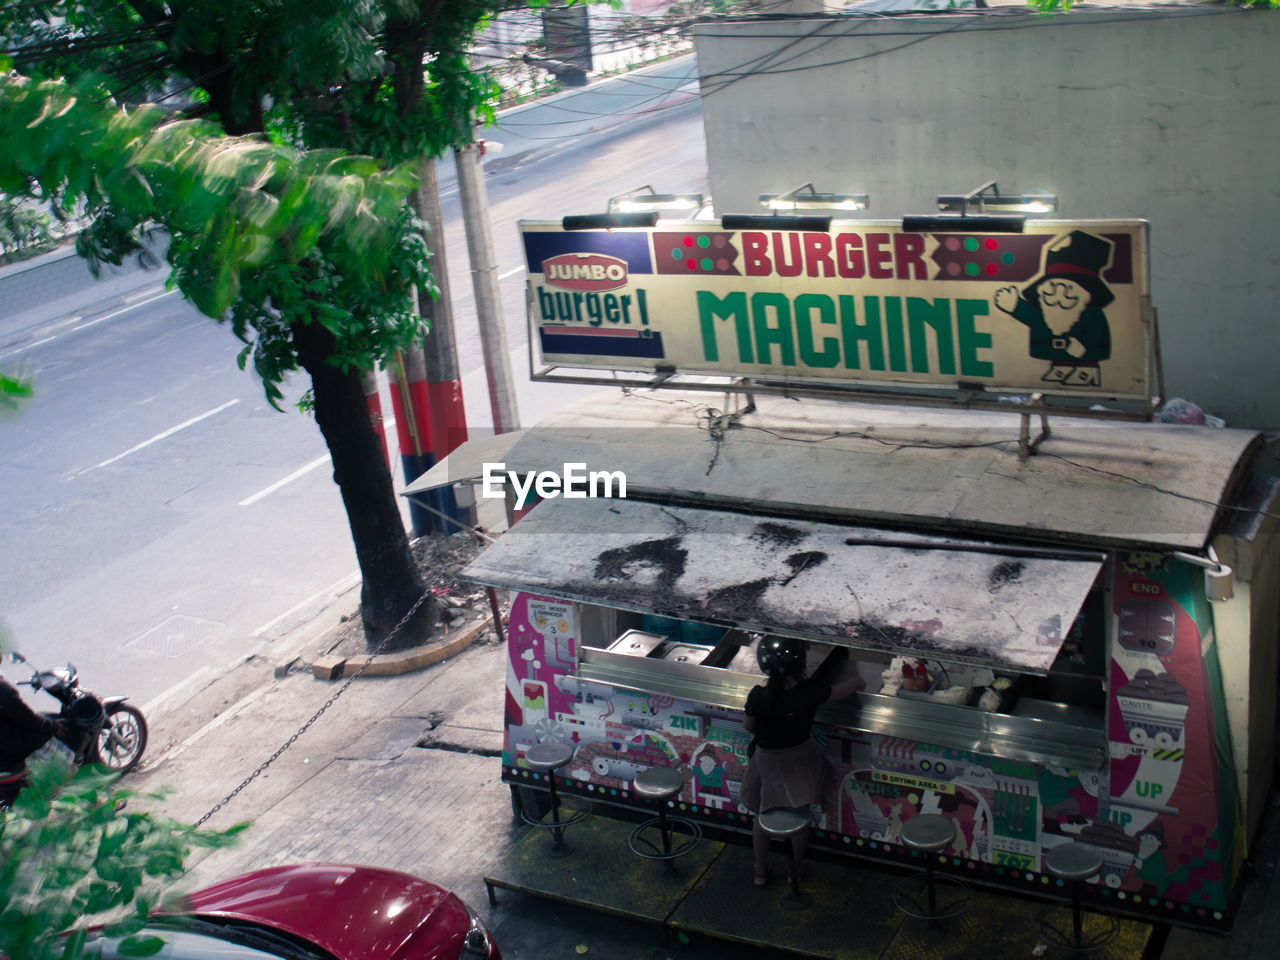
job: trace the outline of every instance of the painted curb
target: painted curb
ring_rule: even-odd
[[[360,676],[394,676],[420,670],[456,654],[470,645],[481,631],[492,625],[492,615],[471,625],[454,636],[420,647],[394,653],[374,656]],[[312,666],[313,674],[320,679],[335,680],[358,671],[366,658],[349,658],[338,663],[317,661]]]

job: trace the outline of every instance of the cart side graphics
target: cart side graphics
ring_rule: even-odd
[[[1226,893],[1237,865],[1229,863],[1217,816],[1213,753],[1187,725],[1183,733],[1184,755],[1130,740],[1118,692],[1112,694],[1112,759],[1107,768],[1084,770],[967,751],[892,735],[819,725],[814,731],[831,767],[823,801],[814,808],[815,843],[827,849],[893,862],[912,862],[898,837],[903,823],[915,815],[938,812],[956,820],[956,841],[944,856],[984,881],[1028,892],[1044,892],[1053,880],[1043,873],[1043,855],[1054,846],[1079,837],[1104,851],[1104,870],[1087,884],[1086,899],[1151,918],[1222,927],[1227,925]],[[674,807],[682,815],[746,836],[752,817],[738,802],[750,739],[736,710],[576,677],[582,608],[573,603],[522,593],[513,602],[510,620],[503,780],[515,785],[537,781],[522,759],[527,748],[549,738],[575,745],[574,760],[557,775],[563,790],[627,806],[636,774],[650,765],[686,764],[689,774]],[[1173,653],[1186,653],[1185,663],[1166,658],[1160,663],[1185,689],[1203,683],[1188,674],[1198,671],[1199,632],[1173,596],[1178,621]],[[1202,706],[1188,704],[1187,724],[1205,724]],[[1116,589],[1117,607],[1130,596]],[[612,806],[602,803],[596,813],[607,815]]]
[[[1225,919],[1239,861],[1234,780],[1223,773],[1231,758],[1221,755],[1217,739],[1219,698],[1212,695],[1205,644],[1209,623],[1201,576],[1184,562],[1152,555],[1126,555],[1117,566],[1113,592],[1116,642],[1112,651],[1110,681],[1110,795],[1107,815],[1113,839],[1099,844],[1109,856],[1106,879],[1122,902],[1156,906],[1170,903],[1205,919]]]

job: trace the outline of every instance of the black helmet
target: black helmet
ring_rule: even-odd
[[[756,653],[757,661],[764,674],[772,678],[779,678],[803,672],[806,660],[804,643],[796,638],[768,636],[761,639],[758,643]]]

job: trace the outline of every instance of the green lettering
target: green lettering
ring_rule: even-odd
[[[709,291],[698,291],[696,295],[704,359],[711,362],[720,361],[714,321],[732,319],[735,323],[739,357],[739,362],[754,363],[754,358],[751,345],[746,296],[744,292],[732,292],[722,299]]]
[[[802,294],[796,298],[794,306],[795,323],[801,363],[811,368],[829,368],[837,366],[840,355],[840,343],[835,337],[827,337],[822,340],[823,351],[815,351],[811,315],[815,310],[819,315],[819,322],[826,324],[836,324],[835,306],[829,296],[818,294]]]
[[[865,324],[858,324],[854,296],[840,295],[839,300],[842,338],[846,369],[860,369],[860,341],[866,341],[867,365],[869,370],[884,371],[884,356],[883,341],[879,317],[879,303],[877,298],[864,298],[864,302],[871,301],[867,309],[868,319]],[[870,318],[874,312],[874,323]]]
[[[885,297],[885,326],[889,347],[889,369],[895,372],[906,372],[906,354],[901,306],[901,299],[897,297]],[[867,311],[868,322],[879,325],[879,304],[877,298],[867,297],[864,301]],[[873,301],[875,306],[874,314],[872,310]]]
[[[910,297],[907,301],[909,334],[913,373],[929,373],[928,348],[925,335],[925,326],[933,328],[937,346],[939,374],[955,375],[955,362],[951,323],[950,301],[940,297],[932,303],[922,298]]]
[[[988,316],[988,301],[982,300],[961,299],[956,301],[957,346],[959,354],[961,375],[968,377],[994,377],[994,367],[991,362],[978,359],[978,351],[992,347],[992,337],[990,333],[977,331],[974,321],[975,316]]]
[[[786,295],[779,293],[760,292],[752,295],[752,313],[758,362],[762,364],[772,364],[771,344],[779,347],[779,364],[786,366],[795,366],[794,338],[792,332],[790,301]],[[768,322],[770,309],[777,318],[777,326],[769,326]]]
[[[587,293],[585,300],[586,307],[589,320],[589,325],[594,327],[602,325],[603,318],[600,295],[596,293]]]
[[[542,288],[538,287],[536,291],[538,298],[542,321],[550,321],[555,319],[555,302],[553,296]]]

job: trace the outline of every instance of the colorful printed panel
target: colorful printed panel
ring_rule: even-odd
[[[1109,770],[1079,770],[967,752],[888,735],[821,726],[814,733],[830,764],[826,797],[813,810],[816,845],[889,860],[911,860],[899,839],[902,825],[914,816],[933,812],[953,818],[957,839],[944,855],[975,878],[1038,893],[1061,883],[1041,872],[1045,851],[1077,837],[1101,848],[1106,866],[1086,889],[1086,899],[1169,920],[1225,926],[1227,879],[1235,873],[1218,838],[1235,827],[1218,821],[1218,762],[1209,725],[1212,709],[1201,659],[1191,575],[1180,565],[1165,571],[1124,567],[1117,572],[1115,598],[1120,640],[1112,655],[1111,758]],[[515,785],[538,779],[521,761],[527,747],[549,738],[577,745],[574,761],[558,777],[566,790],[626,802],[636,773],[651,765],[688,764],[691,773],[677,802],[680,814],[726,828],[748,831],[752,817],[738,802],[750,740],[738,711],[581,680],[574,676],[579,640],[574,604],[521,593],[510,611],[504,778]]]
[[[1121,900],[1217,920],[1224,918],[1235,872],[1235,800],[1231,781],[1223,776],[1231,761],[1219,754],[1214,721],[1216,702],[1206,669],[1204,640],[1210,624],[1199,570],[1162,555],[1122,555],[1116,571],[1113,597],[1118,637],[1111,656],[1109,737],[1111,746],[1110,797],[1106,822],[1092,823],[1085,837],[1100,844],[1108,855],[1107,883]]]

